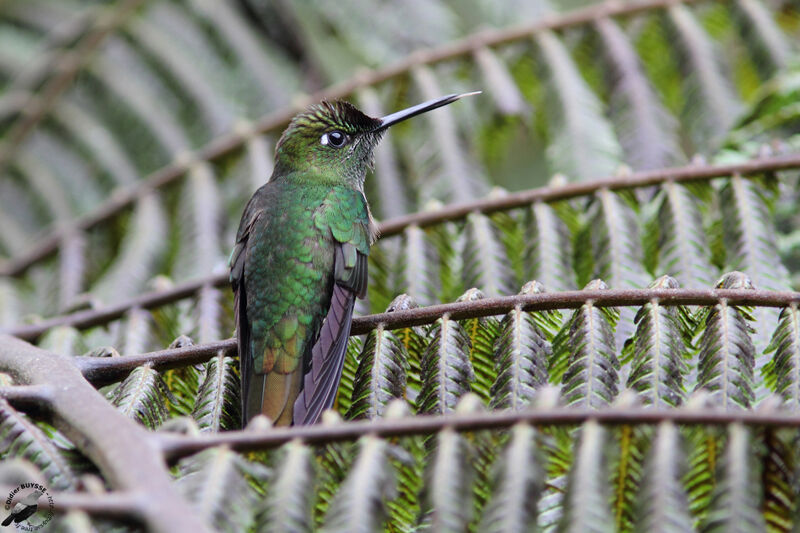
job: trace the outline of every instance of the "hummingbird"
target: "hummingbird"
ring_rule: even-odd
[[[230,280],[235,297],[235,316],[242,385],[242,426],[258,414],[264,414],[276,425],[303,425],[316,423],[323,411],[333,406],[341,376],[355,299],[366,296],[368,253],[377,233],[364,192],[365,176],[373,161],[373,152],[388,127],[475,93],[445,95],[378,119],[368,116],[346,101],[323,101],[293,118],[276,145],[274,171],[268,182],[256,191],[244,209],[230,260]]]

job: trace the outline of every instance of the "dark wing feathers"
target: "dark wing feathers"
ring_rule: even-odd
[[[314,424],[323,411],[333,406],[341,376],[356,296],[362,297],[366,294],[367,276],[367,256],[358,252],[348,243],[335,246],[335,282],[333,288],[329,310],[310,354],[310,368],[306,367],[301,393],[295,401],[293,423],[297,425]],[[355,264],[351,267],[346,266],[349,254],[355,254]]]
[[[305,374],[302,389],[294,405],[293,424],[298,425],[314,424],[323,411],[333,405],[340,380],[355,299],[355,293],[340,285],[334,284],[331,305],[317,340],[311,350],[311,370]]]

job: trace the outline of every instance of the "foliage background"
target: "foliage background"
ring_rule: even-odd
[[[366,193],[379,220],[551,184],[555,187],[683,165],[731,164],[797,153],[800,10],[790,1],[752,0],[599,4],[483,0],[290,2],[8,0],[0,6],[0,328],[15,333],[65,315],[66,322],[28,336],[47,350],[73,356],[116,357],[225,339],[232,334],[232,299],[224,283],[227,257],[245,201],[270,176],[272,146],[295,109],[324,96],[346,96],[370,114],[380,115],[441,94],[479,89],[485,93],[393,129],[379,149]],[[184,460],[172,473],[204,519],[219,529],[362,530],[665,530],[797,527],[796,431],[741,427],[603,426],[591,423],[572,428],[518,426],[508,431],[388,439],[366,436],[357,443],[311,447],[295,442],[277,451],[245,456],[217,447]],[[344,419],[527,408],[631,406],[797,409],[800,393],[800,316],[795,303],[782,310],[731,306],[665,307],[655,301],[642,307],[564,309],[530,313],[512,306],[506,316],[452,320],[446,315],[430,325],[392,330],[383,327],[351,341],[337,409]],[[360,315],[441,302],[584,288],[727,288],[784,291],[800,287],[800,230],[795,169],[695,180],[624,189],[603,186],[587,194],[488,213],[476,211],[432,224],[399,224],[372,249],[368,298],[359,304]],[[100,389],[122,413],[152,429],[201,433],[238,428],[236,360],[222,352],[206,364],[162,371],[142,365],[121,383]],[[32,470],[56,489],[77,492],[109,481],[45,420],[2,403],[0,407],[1,483]],[[124,527],[74,510],[59,527],[85,530]],[[73,320],[79,313],[118,306],[122,311],[99,325]],[[152,306],[138,298],[173,292],[187,282],[197,289]]]

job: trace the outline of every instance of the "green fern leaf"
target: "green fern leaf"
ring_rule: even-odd
[[[75,488],[78,484],[78,478],[64,455],[56,446],[52,439],[26,416],[13,409],[4,398],[0,398],[0,459],[6,461],[18,456],[33,463],[43,474],[53,489],[62,490]]]
[[[350,419],[383,417],[387,406],[392,399],[404,397],[406,386],[406,371],[408,355],[402,343],[393,332],[385,329],[380,323],[377,328],[369,333],[363,345],[353,383],[352,402],[345,418]]]
[[[691,190],[686,186],[669,181],[663,184],[655,202],[659,207],[653,219],[648,225],[646,254],[659,260],[655,274],[674,276],[684,287],[695,288],[708,287],[718,276],[717,269],[713,267],[710,261],[710,250],[705,238],[705,233],[696,199]]]
[[[147,427],[153,429],[158,427],[166,418],[168,413],[167,402],[173,397],[159,373],[146,364],[133,370],[128,377],[110,392],[109,397],[110,402],[126,417],[136,420]]]
[[[422,521],[423,528],[427,527],[432,531],[447,533],[463,533],[471,519],[473,507],[472,480],[474,475],[471,467],[469,446],[462,436],[450,429],[444,429],[436,436],[436,449],[432,459],[428,461],[427,478],[423,496],[427,509]]]
[[[637,329],[633,337],[633,342],[626,345],[625,351],[632,352],[632,367],[626,386],[638,392],[644,404],[660,407],[674,407],[683,403],[685,397],[684,388],[684,378],[688,371],[685,359],[687,344],[691,339],[692,324],[687,310],[682,306],[662,306],[655,300],[641,307],[635,318]],[[675,289],[679,286],[676,280],[668,276],[663,276],[651,284],[649,288],[660,289]]]
[[[553,341],[553,359],[550,365],[550,380],[554,383],[562,383],[562,394],[567,405],[578,405],[598,408],[609,405],[617,395],[619,362],[617,358],[613,330],[613,314],[607,309],[596,308],[590,300],[575,312]],[[600,290],[609,288],[600,280],[595,280],[586,286],[585,290]]]
[[[527,221],[528,235],[526,239],[524,250],[525,262],[527,267],[526,278],[539,280],[543,285],[554,290],[564,290],[573,289],[575,285],[572,274],[571,244],[569,230],[564,222],[560,219],[556,210],[553,206],[542,202],[535,202],[527,213]]]
[[[488,533],[506,533],[536,531],[536,505],[544,486],[544,469],[538,456],[535,439],[535,430],[528,425],[520,424],[512,428],[510,440],[502,452],[499,460],[495,467],[492,495],[486,507],[478,530]]]
[[[731,424],[728,428],[728,439],[719,469],[719,482],[715,488],[708,514],[701,528],[703,532],[719,531],[741,533],[766,530],[761,507],[761,486],[758,469],[754,459],[755,453],[750,430],[739,424]]]
[[[583,423],[580,434],[580,438],[575,455],[575,462],[571,470],[564,499],[563,516],[557,531],[567,533],[571,532],[592,533],[611,532],[615,531],[613,518],[609,506],[608,497],[605,449],[606,445],[606,430],[594,421]]]
[[[698,382],[697,388],[709,391],[712,397],[726,408],[749,408],[755,400],[754,391],[754,379],[755,349],[750,337],[751,329],[747,321],[752,319],[746,310],[729,305],[724,300],[718,304],[704,310],[703,329],[699,343]],[[717,288],[752,289],[752,284],[747,276],[739,272],[732,272],[725,275],[717,285]]]
[[[321,531],[326,532],[362,532],[366,533],[379,530],[383,523],[387,514],[385,502],[395,496],[394,474],[387,457],[388,442],[375,437],[367,436],[360,439],[358,456],[332,502],[325,519],[325,523]]]
[[[686,468],[686,457],[683,450],[680,433],[671,422],[662,422],[658,427],[645,463],[644,473],[636,499],[636,509],[633,531],[650,531],[662,533],[681,533],[693,530],[693,524],[689,509],[688,499],[682,481]]]
[[[270,479],[264,508],[257,518],[257,530],[279,533],[310,533],[312,529],[312,511],[315,473],[312,449],[296,440],[286,444],[278,451],[272,475]]]
[[[603,114],[602,104],[582,77],[565,46],[553,32],[546,31],[535,34],[535,40],[541,54],[542,62],[546,68],[549,85],[548,96],[550,102],[547,106],[548,122],[552,128],[547,151],[548,161],[552,170],[565,175],[572,181],[583,181],[613,174],[621,160],[621,149],[610,124]]]
[[[502,319],[499,328],[499,333],[494,344],[495,364],[497,378],[491,389],[491,408],[521,409],[532,400],[537,389],[547,384],[548,376],[548,364],[552,356],[552,349],[546,333],[537,323],[537,316],[546,313],[531,313],[522,311],[521,306],[517,306]],[[536,294],[545,292],[543,285],[535,281],[526,284],[519,294]]]
[[[774,353],[770,362],[764,366],[764,375],[767,386],[773,391],[778,394],[795,410],[800,404],[800,377],[798,373],[800,369],[800,315],[797,304],[793,303],[789,307],[782,310],[779,317],[779,322],[766,353]]]
[[[439,319],[430,335],[430,341],[422,357],[421,364],[421,373],[422,385],[417,403],[420,412],[431,414],[443,414],[453,410],[459,399],[470,390],[475,375],[470,359],[470,340],[463,328],[457,321],[451,320],[449,314],[445,314]]]
[[[499,322],[495,317],[481,317],[458,321],[468,336],[470,349],[469,354],[475,376],[472,386],[472,392],[479,396],[485,404],[489,404],[491,397],[490,390],[496,379],[496,375],[494,363],[494,344],[498,334]],[[472,287],[458,299],[459,302],[480,300],[484,298],[483,292]]]
[[[234,358],[225,356],[221,353],[205,364],[205,378],[199,388],[192,413],[192,417],[196,420],[201,432],[217,432],[239,428],[241,422],[240,401],[240,379],[238,373],[238,363]]]
[[[178,466],[178,486],[202,517],[220,531],[238,532],[245,530],[252,521],[256,504],[256,495],[248,484],[247,476],[265,476],[263,472],[227,447],[222,446],[209,449],[182,460]]]
[[[509,261],[499,236],[498,231],[493,225],[491,219],[481,213],[471,213],[467,217],[463,255],[463,278],[465,287],[478,287],[486,294],[490,296],[497,296],[510,294],[513,281],[513,273],[509,267]]]

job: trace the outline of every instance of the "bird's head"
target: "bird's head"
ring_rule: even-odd
[[[372,165],[374,149],[387,129],[391,126],[412,117],[451,103],[463,97],[478,93],[467,93],[450,95],[417,105],[381,118],[371,118],[346,101],[323,102],[294,117],[278,142],[276,149],[274,179],[285,177],[325,183],[343,183],[361,190],[367,169]]]

